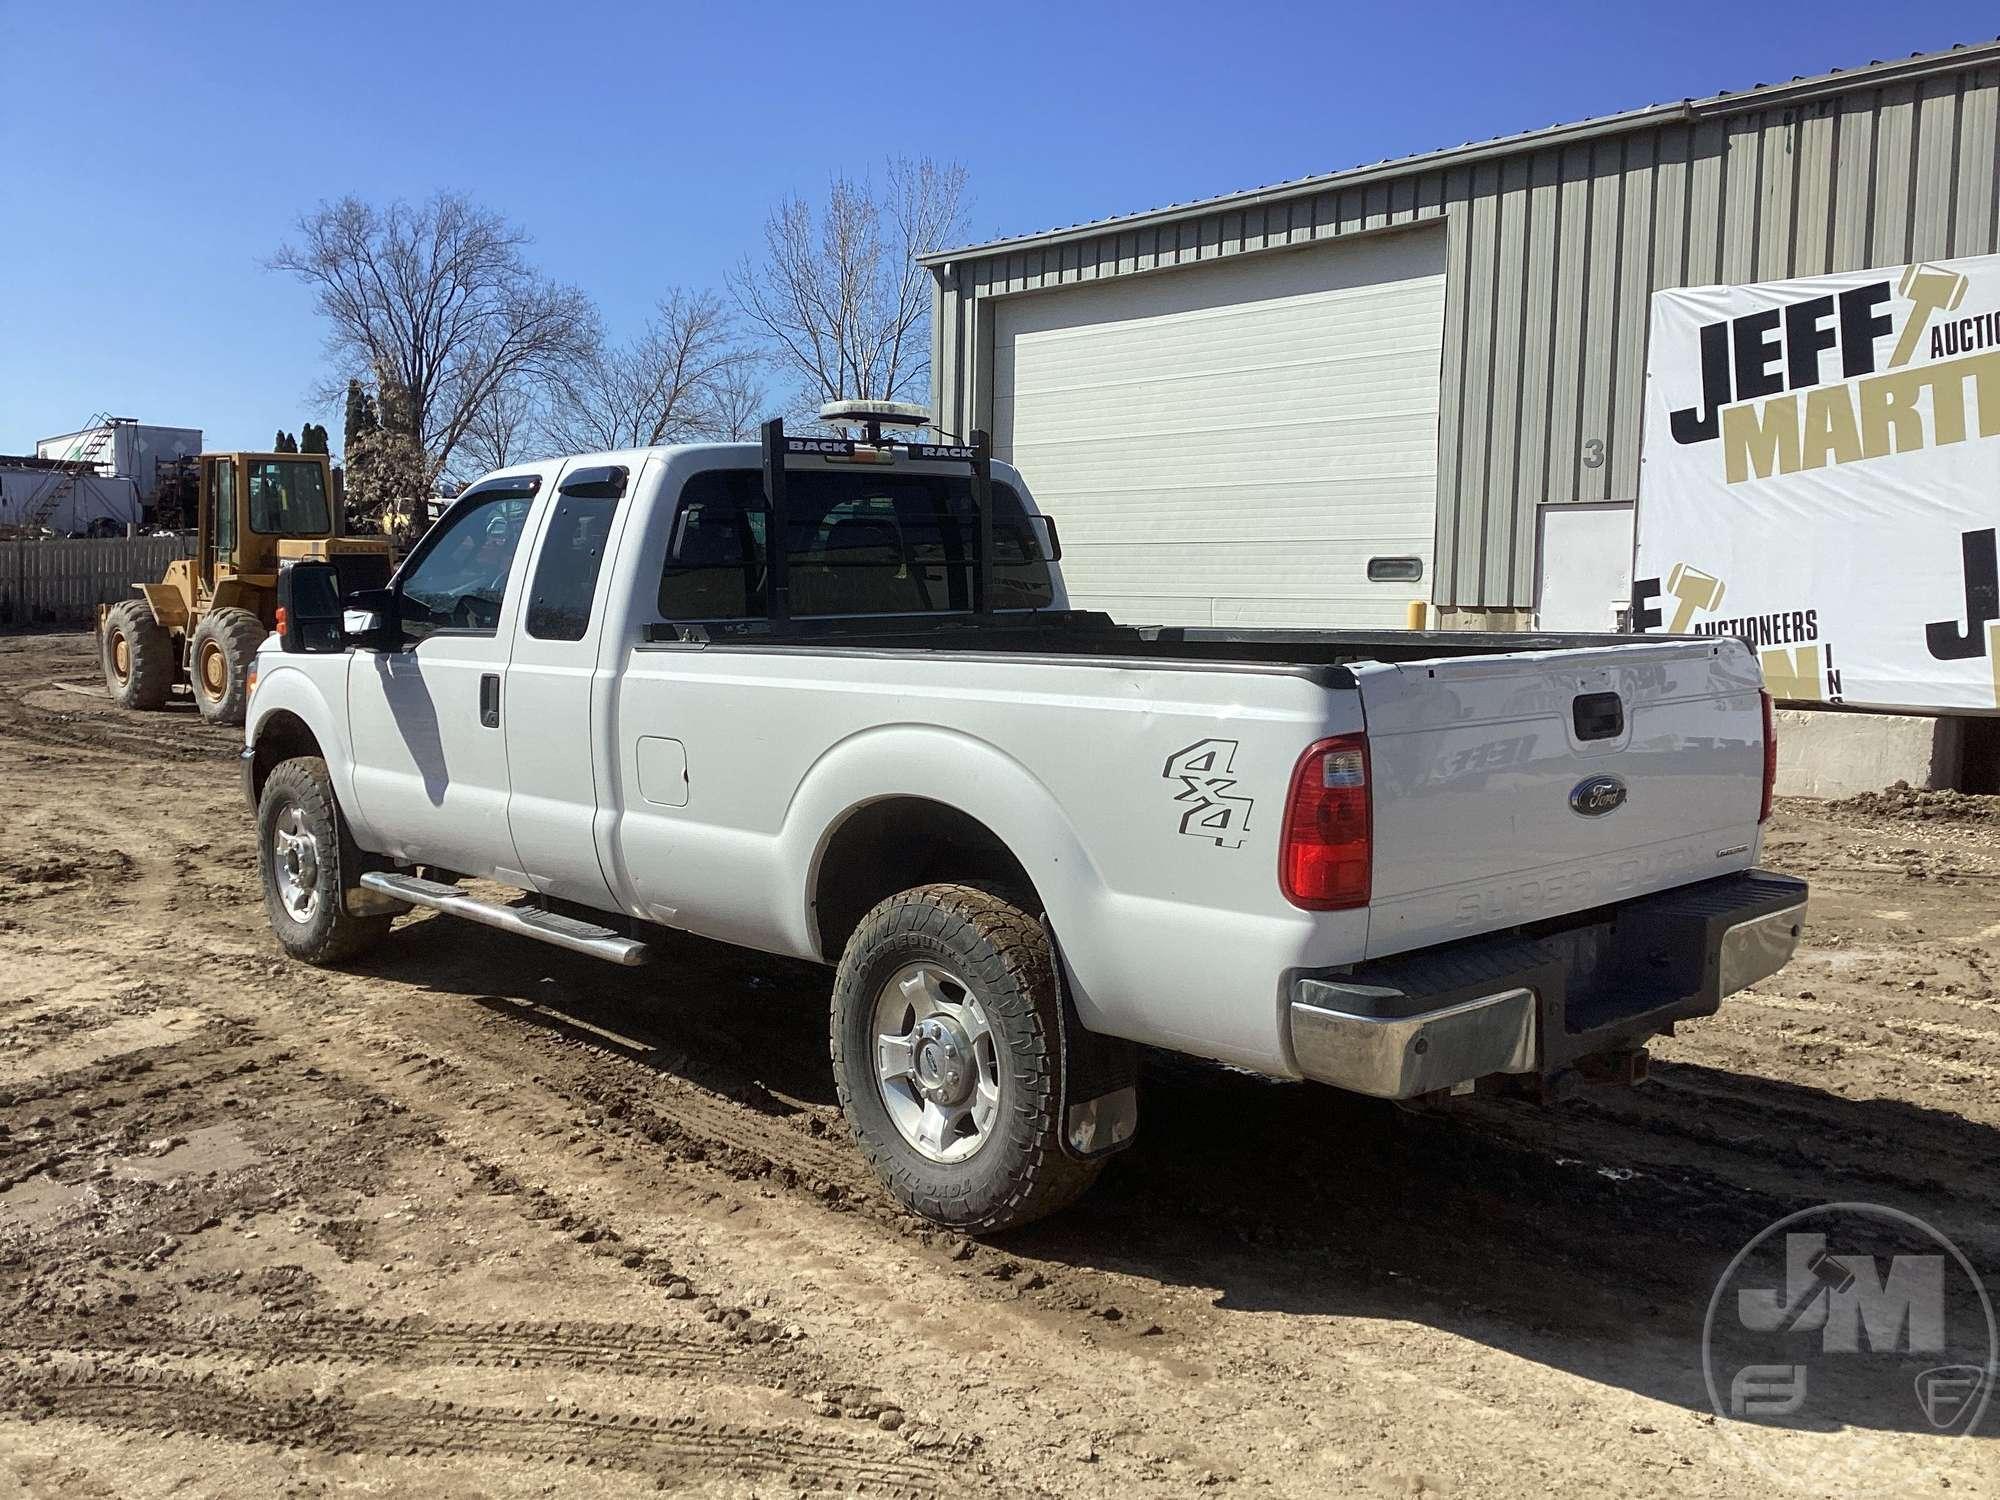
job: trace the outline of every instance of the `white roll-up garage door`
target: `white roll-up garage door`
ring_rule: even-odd
[[[1443,230],[1426,229],[1329,246],[1257,255],[1002,301],[995,310],[994,417],[996,454],[1020,466],[1040,505],[1057,518],[1065,547],[1063,566],[1073,602],[1135,624],[1400,626],[1411,598],[1429,598],[1435,524],[1437,431],[1444,289]],[[1409,558],[1421,562],[1422,581],[1370,581],[1369,571],[1407,573]]]

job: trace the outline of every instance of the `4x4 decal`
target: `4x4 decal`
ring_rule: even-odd
[[[1232,793],[1237,781],[1230,773],[1238,741],[1207,738],[1176,752],[1167,759],[1162,778],[1180,782],[1182,789],[1175,794],[1175,803],[1186,804],[1178,825],[1182,834],[1211,840],[1218,848],[1239,848],[1243,844],[1254,799]]]

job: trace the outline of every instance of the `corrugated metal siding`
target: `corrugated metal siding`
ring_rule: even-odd
[[[957,434],[990,424],[993,299],[1331,239],[1441,216],[1449,223],[1440,430],[1436,603],[1466,607],[1525,608],[1531,604],[1536,504],[1542,501],[1630,499],[1637,494],[1647,298],[1657,288],[1761,280],[2000,251],[2000,68],[1987,66],[1589,139],[1174,219],[960,259],[937,290],[933,392],[942,427]]]

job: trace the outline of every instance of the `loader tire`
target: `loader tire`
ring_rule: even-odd
[[[174,645],[171,634],[157,621],[149,604],[143,599],[130,599],[115,606],[107,612],[101,645],[103,670],[109,695],[121,707],[133,710],[156,710],[166,705],[173,679]]]
[[[260,872],[267,911],[274,934],[290,956],[319,967],[352,960],[376,945],[389,931],[391,915],[356,916],[348,911],[345,892],[358,878],[365,859],[346,829],[322,758],[300,757],[281,762],[268,776],[259,799],[257,818]]]
[[[1062,996],[1053,942],[1042,922],[1000,893],[964,884],[935,884],[907,890],[878,905],[858,926],[839,964],[832,1006],[831,1049],[840,1102],[858,1143],[885,1187],[901,1204],[937,1224],[970,1233],[996,1232],[1022,1225],[1068,1206],[1094,1182],[1101,1165],[1068,1156],[1062,1144]]]
[[[206,614],[191,636],[189,651],[189,675],[201,716],[210,723],[235,726],[244,723],[248,704],[247,673],[268,630],[252,611],[230,606]]]

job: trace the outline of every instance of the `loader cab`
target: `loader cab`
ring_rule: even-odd
[[[339,534],[339,513],[334,501],[329,459],[323,454],[223,453],[200,456],[197,557],[200,587],[207,593],[231,578],[275,579],[281,556],[296,556],[300,549],[280,546],[284,542],[325,542]]]

